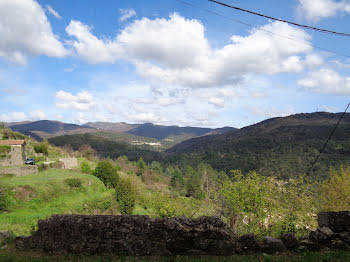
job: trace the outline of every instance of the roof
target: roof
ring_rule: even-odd
[[[0,140],[0,145],[24,145],[26,144],[25,140]]]

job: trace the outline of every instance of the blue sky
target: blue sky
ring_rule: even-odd
[[[150,1],[128,0],[111,1],[77,0],[1,0],[0,5],[0,120],[5,122],[47,119],[80,124],[92,121],[100,121],[138,123],[150,122],[165,125],[216,127],[226,126],[243,127],[271,117],[285,116],[296,113],[321,111],[336,112],[344,110],[350,94],[350,38],[318,33],[236,11],[202,0],[182,0],[196,6],[251,25],[247,26],[181,3],[175,0]],[[320,0],[297,0],[289,1],[271,0],[261,1],[225,0],[223,2],[284,19],[323,28],[349,33],[350,15],[350,1]],[[343,55],[328,52],[311,46],[332,50]]]

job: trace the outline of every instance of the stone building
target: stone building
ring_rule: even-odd
[[[24,162],[26,158],[25,151],[25,146],[26,144],[25,140],[0,140],[0,167],[9,167],[20,166],[24,165]]]

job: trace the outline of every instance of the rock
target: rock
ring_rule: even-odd
[[[269,236],[265,236],[264,238],[263,236],[263,251],[268,254],[272,254],[284,252],[286,251],[286,248],[282,241],[283,240],[276,239]]]
[[[350,232],[350,211],[343,211],[339,212],[323,212],[318,214],[318,223],[320,228],[324,227],[328,227],[329,228],[335,233],[348,232]]]
[[[334,235],[333,231],[326,227],[325,227],[318,229],[314,231],[310,232],[309,237],[310,240],[317,243],[326,243],[330,241]]]
[[[299,243],[297,239],[294,234],[288,233],[281,235],[281,240],[282,240],[284,244],[287,249],[292,250],[296,249],[299,245]]]
[[[349,247],[345,242],[339,239],[335,239],[330,241],[329,246],[332,249],[341,250],[348,249]]]
[[[5,246],[3,245],[7,245],[5,244],[13,238],[13,237],[10,232],[6,231],[0,231],[0,247]]]
[[[167,219],[152,219],[147,216],[99,216],[77,215],[55,215],[47,220],[40,220],[38,224],[38,230],[30,237],[18,237],[15,242],[17,247],[21,249],[40,250],[51,253],[99,254],[111,254],[116,255],[139,256],[202,255],[213,256],[231,255],[240,249],[236,237],[218,217],[203,217],[196,219],[189,219],[182,217]]]
[[[350,232],[342,232],[338,234],[338,237],[344,242],[348,244],[350,244]]]
[[[241,252],[246,252],[250,253],[258,252],[261,250],[261,246],[258,242],[254,234],[245,234],[247,235],[242,235],[238,240],[240,246]]]
[[[317,243],[313,242],[312,241],[308,239],[305,239],[300,241],[300,251],[315,251],[328,250],[328,248]]]

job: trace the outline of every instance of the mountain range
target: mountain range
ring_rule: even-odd
[[[123,122],[118,123],[100,122],[90,122],[83,125],[72,124],[68,124],[57,121],[42,120],[33,122],[30,121],[14,123],[5,123],[5,125],[13,130],[30,136],[38,140],[46,139],[58,136],[67,135],[93,133],[96,135],[118,141],[124,141],[131,144],[152,145],[156,148],[164,149],[172,146],[182,141],[195,137],[207,135],[219,134],[234,130],[236,129],[231,127],[226,127],[214,129],[210,128],[190,127],[168,126],[155,125],[150,123],[140,124],[130,124]]]

